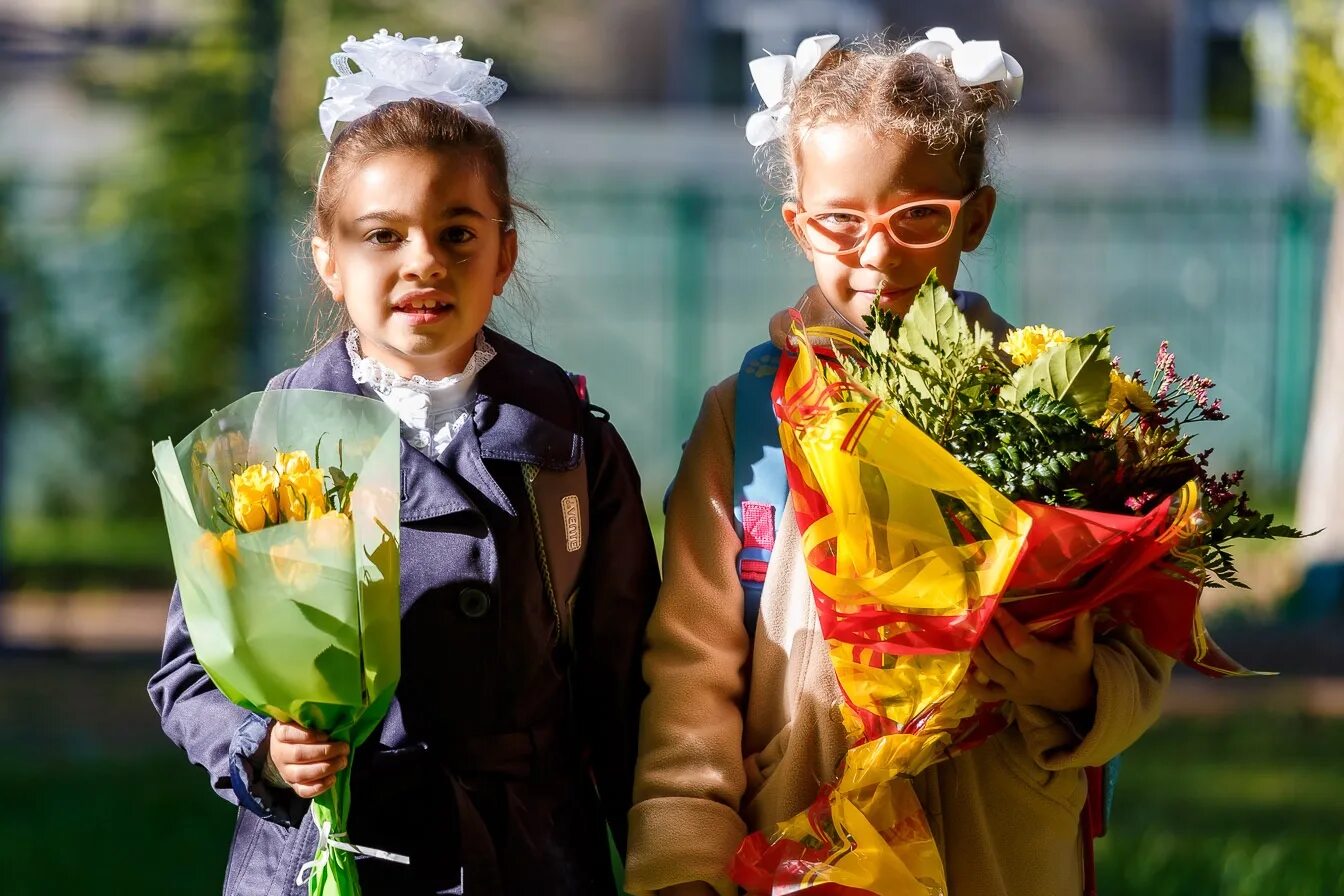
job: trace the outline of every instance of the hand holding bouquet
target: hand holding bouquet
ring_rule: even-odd
[[[155,475],[159,483],[187,625],[199,661],[219,690],[240,707],[323,733],[354,748],[364,741],[387,712],[399,674],[400,619],[398,542],[400,429],[396,417],[383,403],[353,395],[298,389],[254,393],[219,411],[175,446],[166,441],[154,445]],[[350,769],[337,772],[334,786],[316,798],[312,809],[320,834],[318,853],[303,874],[311,894],[357,894],[359,884],[350,853],[365,851],[345,841]],[[323,469],[321,460],[334,455],[335,463]]]
[[[1087,612],[1101,634],[1121,624],[1138,627],[1148,644],[1210,675],[1249,674],[1214,646],[1200,619],[1197,600],[1204,584],[1239,583],[1227,542],[1238,537],[1300,537],[1300,533],[1250,509],[1239,473],[1215,476],[1208,471],[1209,451],[1192,453],[1188,424],[1225,418],[1206,378],[1179,377],[1164,343],[1153,385],[1118,372],[1109,356],[1109,329],[1073,339],[1043,326],[1015,331],[1001,347],[966,320],[932,274],[904,319],[876,309],[867,343],[837,330],[823,334],[849,351],[829,353],[813,345],[817,333],[795,327],[796,357],[786,354],[774,384],[783,453],[815,601],[845,702],[842,715],[852,743],[838,775],[805,813],[745,840],[733,865],[734,878],[752,893],[793,892],[824,885],[843,892],[934,895],[947,889],[942,863],[908,779],[948,756],[975,746],[1008,723],[1001,703],[982,703],[967,685],[973,655],[1001,605],[1019,627],[1046,641],[1072,637],[1075,617]]]

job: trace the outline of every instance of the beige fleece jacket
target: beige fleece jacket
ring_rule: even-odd
[[[725,896],[738,892],[725,871],[742,838],[806,809],[823,782],[830,780],[847,747],[838,712],[840,694],[822,637],[802,557],[800,533],[791,507],[786,508],[767,575],[754,641],[744,629],[742,590],[734,567],[739,546],[731,504],[735,375],[708,390],[671,492],[664,546],[664,581],[648,631],[644,673],[651,690],[642,709],[639,752],[629,838],[626,890],[640,896],[683,882],[707,881]],[[1157,718],[1172,660],[1146,647],[1136,632],[1124,631],[1098,640],[1094,668],[1099,693],[1092,729],[1078,733],[1059,716],[1037,707],[1016,706],[1015,723],[976,749],[931,768],[914,781],[945,864],[952,896],[1060,896],[1083,891],[1083,866],[1080,815],[1087,792],[1083,767],[1102,764],[1130,745]],[[809,324],[846,325],[814,288],[796,306]],[[977,296],[966,311],[1000,336],[1007,325]],[[772,335],[779,343],[787,326],[787,314],[772,320]]]

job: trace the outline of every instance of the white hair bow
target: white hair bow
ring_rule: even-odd
[[[461,57],[462,37],[440,42],[437,37],[406,39],[400,32],[392,36],[384,28],[368,40],[358,42],[352,34],[330,60],[338,76],[328,78],[325,97],[319,108],[319,121],[328,141],[332,140],[343,123],[347,124],[387,103],[415,98],[429,99],[452,106],[471,118],[493,125],[493,120],[485,107],[499,99],[508,85],[489,73],[494,60],[477,61]],[[358,71],[351,70],[352,61],[359,67]]]
[[[998,41],[960,41],[954,29],[947,27],[938,27],[927,31],[926,38],[907,48],[907,53],[917,53],[938,61],[949,60],[960,84],[967,87],[1001,82],[1003,93],[1014,103],[1019,101],[1022,93],[1023,69],[1014,57],[1002,51]]]
[[[839,42],[839,35],[830,34],[805,39],[799,45],[795,55],[768,55],[750,62],[749,67],[757,90],[766,104],[766,108],[752,115],[746,124],[746,136],[751,146],[760,146],[783,136],[787,131],[792,91],[816,66],[822,57]]]

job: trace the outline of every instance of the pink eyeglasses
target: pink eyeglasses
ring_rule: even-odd
[[[800,210],[795,219],[800,231],[815,251],[829,255],[843,254],[861,249],[878,227],[882,227],[897,244],[913,249],[928,249],[943,244],[950,237],[960,208],[978,192],[978,188],[959,199],[929,199],[905,203],[879,215],[873,215],[854,209],[828,208],[810,212]]]

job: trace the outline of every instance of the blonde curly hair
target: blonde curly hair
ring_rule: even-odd
[[[766,144],[758,151],[761,168],[768,183],[785,198],[798,198],[802,144],[811,130],[830,123],[857,123],[867,127],[876,138],[898,134],[917,139],[934,152],[955,151],[967,191],[984,184],[992,114],[1010,103],[997,84],[963,87],[947,62],[941,63],[919,53],[905,53],[914,40],[895,41],[872,36],[845,47],[832,48],[791,92],[788,130],[784,138]]]

